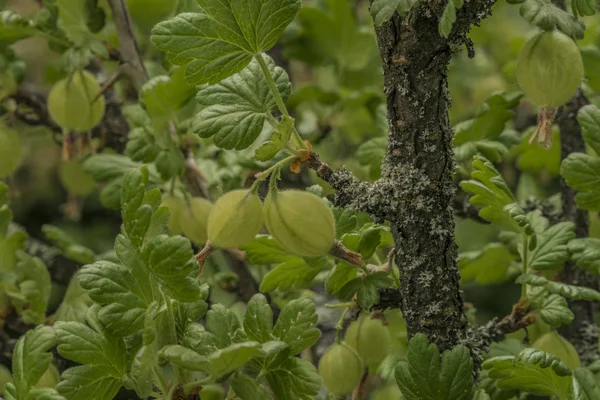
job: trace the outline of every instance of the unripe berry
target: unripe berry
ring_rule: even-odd
[[[573,370],[581,366],[579,355],[571,343],[564,338],[555,331],[551,331],[543,335],[532,344],[532,348],[534,348],[556,356],[562,360],[569,368]]]
[[[335,242],[335,222],[333,214],[321,198],[309,192],[291,190],[282,192],[271,190],[265,201],[265,223],[269,232],[278,243],[289,253],[304,257],[316,257],[328,254]]]
[[[67,161],[60,164],[59,175],[60,181],[65,189],[71,194],[79,196],[87,196],[95,189],[96,183],[92,176],[85,172],[81,163],[74,161]]]
[[[227,193],[218,199],[214,205],[208,219],[208,238],[211,246],[218,248],[225,248],[238,247],[248,243],[253,240],[260,230],[263,221],[262,204],[257,195],[247,190],[236,190]]]
[[[179,215],[179,220],[182,231],[192,241],[197,244],[204,244],[207,240],[208,237],[207,232],[208,218],[213,206],[211,202],[203,198],[196,197],[190,200],[189,204],[185,205]]]
[[[331,394],[338,395],[343,395],[351,392],[360,382],[364,369],[363,363],[357,353],[345,343],[336,343],[331,346],[320,359],[318,369],[324,385]]]
[[[347,329],[345,337],[345,342],[357,352],[367,367],[374,365],[381,361],[387,354],[390,342],[389,332],[379,319],[372,319],[368,316],[361,316],[358,320],[353,322]]]
[[[557,30],[540,32],[527,42],[519,54],[516,69],[516,77],[525,94],[538,105],[545,106],[557,107],[571,98],[581,84],[583,77],[583,64],[580,52],[574,41],[564,34]]]
[[[71,130],[79,132],[84,132],[89,130],[96,126],[101,120],[104,115],[105,109],[105,101],[102,95],[96,101],[92,102],[101,89],[93,75],[86,71],[75,72],[70,80],[66,78],[56,83],[51,90],[48,97],[48,110],[52,119],[65,130]]]
[[[172,234],[176,235],[182,233],[181,220],[181,216],[183,209],[184,211],[185,204],[184,200],[178,197],[173,196],[166,194],[163,196],[161,205],[169,208],[170,214],[168,224],[169,230]]]
[[[5,126],[0,125],[0,179],[5,178],[13,173],[20,164],[22,149],[18,134],[14,131]]]

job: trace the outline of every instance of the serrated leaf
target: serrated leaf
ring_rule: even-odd
[[[14,396],[18,399],[26,399],[32,388],[37,383],[49,366],[53,358],[49,351],[54,345],[57,339],[55,331],[51,327],[39,326],[30,330],[18,340],[13,351],[12,362],[12,371],[15,390]]]
[[[228,346],[233,342],[233,338],[237,330],[242,328],[240,322],[236,314],[231,310],[220,304],[215,304],[207,313],[207,328],[215,335],[217,340],[216,343],[217,347],[222,348]]]
[[[472,400],[492,400],[490,396],[491,395],[488,395],[486,391],[482,389],[478,389],[474,394]]]
[[[552,270],[560,267],[569,259],[568,242],[575,238],[574,224],[570,222],[562,222],[552,226],[542,233],[537,234],[537,245],[530,255],[528,266],[535,270]]]
[[[561,166],[561,174],[569,186],[579,191],[576,196],[577,205],[581,208],[593,211],[600,211],[600,158],[595,157],[580,153],[571,153],[563,162]]]
[[[589,272],[593,274],[600,274],[600,239],[594,238],[577,238],[568,243],[568,248],[572,258],[580,268],[584,268]]]
[[[361,144],[357,149],[355,155],[360,164],[370,166],[371,170],[371,177],[380,176],[382,158],[385,153],[387,145],[387,138],[381,137],[371,139]]]
[[[523,18],[542,29],[547,31],[557,28],[567,35],[579,39],[583,38],[585,26],[572,14],[557,7],[553,4],[544,0],[526,0],[522,5],[520,9],[520,13]]]
[[[141,103],[153,121],[158,123],[159,125],[165,123],[168,119],[173,117],[174,113],[182,107],[195,93],[195,88],[187,84],[184,78],[184,68],[178,68],[169,76],[158,76],[148,81],[141,89],[139,95]]]
[[[249,376],[240,374],[240,375],[235,376],[231,383],[233,389],[237,397],[241,400],[261,400],[272,399],[267,392],[260,384],[257,380],[253,379]]]
[[[286,359],[288,360],[277,368],[269,370],[266,374],[266,379],[277,400],[313,400],[318,393],[321,387],[321,379],[314,366],[310,363],[300,358],[293,357]]]
[[[118,392],[122,384],[122,380],[106,374],[103,367],[94,365],[84,365],[67,369],[61,376],[61,380],[55,389],[68,400],[112,400]]]
[[[417,334],[410,340],[408,348],[408,360],[399,362],[396,367],[396,381],[401,390],[404,397],[408,400],[464,400],[470,396],[473,385],[471,356],[467,348],[463,345],[456,346],[450,350],[445,351],[440,358],[439,350],[435,344],[430,344],[425,336],[421,334]]]
[[[62,252],[67,257],[79,263],[84,264],[92,263],[95,258],[94,252],[90,249],[82,246],[78,243],[65,231],[55,226],[49,225],[43,225],[42,230],[46,238],[55,244]],[[74,256],[77,258],[70,258]]]
[[[556,294],[551,294],[543,299],[541,303],[537,308],[543,321],[551,326],[556,327],[571,323],[574,318],[574,315],[570,309],[565,298]]]
[[[261,282],[260,289],[263,292],[270,292],[275,290],[286,291],[292,289],[301,289],[311,287],[315,277],[324,269],[323,266],[314,266],[310,265],[305,261],[299,257],[295,257],[278,265],[266,274]]]
[[[46,317],[46,310],[51,292],[51,278],[46,266],[38,257],[32,257],[23,251],[18,251],[16,269],[18,287],[20,294],[19,298],[13,298],[13,303],[18,312],[22,317],[23,321],[30,324],[40,324],[44,322]]]
[[[573,371],[574,375],[574,387],[573,400],[591,400],[600,398],[600,384],[596,376],[587,368],[578,368]]]
[[[300,298],[291,301],[285,305],[281,312],[273,330],[273,336],[290,345],[290,354],[294,355],[311,346],[316,343],[320,335],[319,329],[315,328],[318,318],[315,305],[310,299],[304,298]]]
[[[31,25],[30,21],[15,12],[8,10],[0,11],[0,47],[4,47],[9,45],[22,39],[24,39],[34,35],[37,33],[36,29]]]
[[[600,292],[586,287],[565,284],[560,282],[551,281],[544,277],[530,274],[525,274],[518,277],[516,281],[518,283],[525,283],[533,286],[542,287],[546,287],[550,293],[555,293],[574,300],[600,301]]]
[[[128,156],[113,154],[96,154],[87,158],[83,163],[84,171],[92,175],[95,180],[100,182],[110,180],[121,177],[127,173],[140,167],[140,164],[133,162]]]
[[[579,16],[591,16],[596,13],[598,4],[595,0],[573,0],[571,4],[572,9],[573,13],[576,17]]]
[[[557,357],[536,349],[529,348],[524,350],[516,356],[507,356],[495,357],[484,361],[483,368],[490,369],[489,376],[497,380],[497,386],[502,389],[518,389],[534,395],[549,396],[555,395],[565,399],[569,398],[572,384],[571,371]]]
[[[472,205],[483,207],[479,212],[479,216],[491,222],[496,223],[504,228],[520,233],[522,229],[510,215],[504,207],[517,201],[500,174],[489,161],[480,156],[475,156],[472,163],[473,169],[472,175],[472,180],[463,181],[459,184],[465,191],[473,195],[469,200]]]
[[[64,297],[55,315],[54,321],[77,322],[85,323],[85,317],[92,302],[86,290],[79,283],[78,273],[75,273],[71,279],[68,286]]]
[[[344,286],[349,282],[353,280],[357,277],[357,267],[353,265],[343,262],[338,262],[334,268],[332,269],[331,273],[326,282],[326,286],[327,292],[333,295],[337,295]]]
[[[242,71],[214,85],[201,87],[198,92],[197,99],[203,109],[195,117],[192,128],[194,132],[204,138],[213,137],[216,145],[223,148],[240,150],[248,147],[254,142],[261,132],[268,115],[276,108],[277,104],[258,61],[254,59]],[[272,59],[266,55],[261,55],[267,64],[269,70],[284,101],[290,96],[291,86],[287,73],[281,67],[276,67]]]
[[[249,339],[263,343],[270,341],[272,337],[271,335],[273,328],[273,313],[269,304],[265,296],[261,294],[257,294],[252,297],[248,303],[244,317],[243,324],[244,330]]]
[[[301,2],[297,0],[255,0],[224,2],[216,0],[197,0],[202,8],[199,13],[183,13],[170,20],[161,23],[155,26],[152,32],[152,42],[161,50],[165,51],[170,61],[177,65],[186,65],[186,78],[190,84],[216,83],[240,71],[248,65],[253,55],[268,50],[274,45],[285,28],[292,20],[300,8]]]
[[[56,0],[56,5],[58,9],[59,15],[58,25],[62,30],[70,41],[77,46],[81,46],[90,38],[91,34],[86,23],[87,19],[86,6],[86,2],[79,0]]]
[[[577,119],[582,129],[582,133],[585,141],[596,153],[596,155],[600,156],[600,109],[594,105],[586,105],[579,110],[577,117]]]
[[[148,163],[154,161],[160,152],[160,148],[157,144],[154,135],[145,128],[135,128],[129,133],[125,153],[129,157],[134,161]]]
[[[461,278],[466,282],[473,280],[480,284],[485,285],[501,283],[505,280],[508,268],[512,263],[514,258],[508,249],[502,245],[497,243],[491,243],[482,249],[482,250],[459,254],[459,266]]]
[[[356,294],[358,304],[363,308],[369,310],[371,307],[379,302],[379,293],[377,289],[389,287],[393,282],[386,272],[378,272],[362,277],[358,277],[345,284],[338,292],[338,296],[341,300],[348,301]]]

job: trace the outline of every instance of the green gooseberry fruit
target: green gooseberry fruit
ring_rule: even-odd
[[[105,110],[105,101],[102,95],[96,101],[92,102],[101,89],[98,83],[93,75],[86,71],[80,71],[73,74],[71,79],[66,78],[56,83],[51,90],[48,97],[48,110],[52,119],[65,130],[71,130],[79,132],[83,132],[88,131],[94,127],[102,120]]]
[[[567,340],[555,331],[551,331],[543,335],[532,344],[532,348],[534,348],[556,356],[564,362],[566,366],[573,370],[581,366],[579,355],[573,345]]]
[[[208,237],[207,231],[208,219],[213,206],[211,202],[203,198],[196,197],[190,200],[189,204],[185,205],[179,215],[179,223],[184,234],[196,244],[203,244],[207,241]]]
[[[291,190],[279,192],[275,190],[271,190],[265,201],[264,211],[267,229],[276,241],[289,253],[304,257],[316,257],[328,254],[335,243],[335,220],[332,212],[322,199],[309,192]]]
[[[540,32],[529,40],[519,53],[516,69],[517,80],[527,96],[537,104],[541,106],[548,106],[556,108],[571,98],[579,87],[583,79],[583,62],[579,49],[573,40],[558,30]]]
[[[126,3],[131,17],[137,26],[145,30],[151,29],[156,24],[164,20],[174,13],[178,5],[178,0],[127,0]]]
[[[238,247],[248,243],[253,240],[258,233],[263,223],[262,204],[257,195],[247,190],[234,190],[223,195],[216,201],[210,213],[208,220],[208,238],[211,245],[216,248],[225,248]]]
[[[21,161],[22,148],[18,134],[8,127],[0,125],[0,179],[5,178],[13,173],[18,167]]]
[[[338,395],[343,395],[351,392],[359,383],[363,374],[364,368],[362,360],[354,350],[346,344],[342,342],[333,344],[323,355],[319,361],[318,370],[324,385],[331,394]]]
[[[379,319],[372,319],[368,316],[361,316],[358,320],[353,322],[347,329],[345,337],[345,342],[357,352],[367,367],[373,366],[382,360],[386,355],[388,351],[390,343],[390,336],[388,330]]]
[[[221,400],[225,398],[225,392],[222,386],[215,384],[208,385],[204,385],[201,390],[199,395],[200,395],[199,399],[206,400]]]
[[[404,398],[397,384],[392,382],[384,385],[373,392],[372,396],[372,400],[403,400]]]
[[[79,196],[87,196],[95,189],[96,183],[92,176],[85,172],[81,163],[74,161],[68,161],[61,163],[59,171],[59,177],[62,184],[69,193]]]
[[[181,221],[181,215],[183,210],[186,205],[184,200],[178,197],[172,196],[168,194],[163,194],[161,205],[166,207],[169,209],[170,213],[168,224],[169,231],[175,235],[181,234],[183,232],[180,221]]]

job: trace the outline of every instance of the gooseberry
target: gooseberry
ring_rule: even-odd
[[[93,75],[86,71],[79,71],[72,75],[70,79],[66,78],[56,83],[51,90],[48,97],[48,110],[52,119],[65,130],[71,130],[79,132],[84,132],[89,130],[96,126],[103,118],[105,110],[105,101],[103,95],[94,101],[95,98],[101,89]]]
[[[557,107],[569,100],[575,94],[583,79],[583,61],[579,50],[573,40],[558,30],[540,32],[529,40],[519,53],[516,69],[516,78],[526,95],[541,107],[538,119],[538,126],[531,138],[530,143],[537,137],[541,146],[550,147],[552,139],[551,126]]]
[[[381,361],[387,354],[390,342],[389,332],[379,319],[373,319],[368,316],[361,316],[358,320],[353,322],[347,329],[345,337],[345,342],[357,352],[367,367],[374,365]]]
[[[81,163],[74,161],[68,161],[61,163],[59,171],[59,178],[64,188],[71,194],[79,196],[87,196],[95,189],[96,183],[92,176],[85,172]]]
[[[338,395],[343,395],[352,392],[355,387],[359,384],[364,370],[363,362],[355,351],[346,344],[342,342],[333,344],[323,355],[319,361],[318,370],[324,385],[331,394]]]
[[[190,200],[189,204],[185,205],[179,215],[179,223],[184,234],[196,244],[204,244],[207,240],[207,227],[209,215],[213,206],[211,202],[203,198],[196,197]]]
[[[304,257],[315,257],[328,254],[335,242],[335,222],[333,214],[329,207],[317,196],[309,192],[290,190],[280,192],[273,188],[265,200],[264,212],[265,216],[265,223],[269,232],[278,243],[289,253]]]
[[[573,345],[554,330],[543,335],[534,342],[531,346],[534,348],[556,356],[562,360],[571,370],[581,367],[579,355]]]
[[[228,248],[241,246],[253,240],[263,224],[262,204],[257,195],[247,190],[234,190],[223,195],[216,201],[210,213],[208,220],[208,238],[211,246],[218,248]]]

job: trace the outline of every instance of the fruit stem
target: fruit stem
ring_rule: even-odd
[[[270,176],[273,171],[277,169],[282,167],[285,164],[292,161],[296,158],[296,155],[291,155],[279,161],[267,169],[255,175],[256,180],[253,185],[253,187],[258,185],[261,182],[265,180]]]
[[[341,316],[336,325],[336,331],[337,329],[335,341],[337,343],[341,342],[341,334],[343,329],[344,321],[350,309],[351,308],[346,308],[343,312]]]
[[[538,123],[536,128],[534,132],[529,140],[529,144],[532,144],[536,137],[538,138],[538,144],[543,147],[547,149],[551,147],[552,143],[552,123],[556,113],[555,107],[545,106],[541,107],[538,116]]]
[[[207,242],[201,251],[195,255],[195,257],[199,264],[199,269],[198,276],[202,274],[204,264],[211,253],[215,250],[217,250],[208,242]]]

